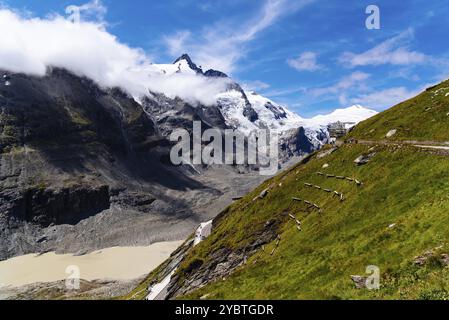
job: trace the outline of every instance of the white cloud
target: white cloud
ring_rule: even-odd
[[[108,32],[102,22],[84,21],[77,25],[70,23],[66,18],[56,15],[43,19],[23,16],[9,9],[0,9],[0,30],[3,30],[0,39],[0,69],[43,76],[48,66],[52,66],[65,68],[77,74],[89,77],[104,87],[120,86],[137,98],[150,91],[163,92],[172,97],[178,96],[191,103],[200,102],[204,104],[211,104],[215,102],[214,96],[225,88],[226,80],[220,79],[216,80],[200,76],[177,74],[170,76],[163,76],[152,63],[144,51],[138,48],[132,48],[122,43],[113,35]],[[99,5],[98,1],[90,3]],[[94,7],[88,7],[89,11]]]
[[[278,20],[284,14],[293,12],[314,1],[315,0],[298,0],[293,3],[288,0],[266,0],[261,10],[254,18],[243,24],[239,21],[238,25],[230,25],[229,21],[217,23],[213,25],[205,27],[200,33],[193,36],[189,31],[183,31],[164,38],[166,44],[169,52],[174,56],[178,56],[183,53],[187,52],[205,69],[213,68],[227,73],[231,73],[235,70],[237,62],[246,55],[247,49],[245,45],[256,38],[259,33],[265,30]]]
[[[321,65],[317,64],[317,54],[313,52],[309,51],[305,52],[303,52],[298,58],[292,59],[288,59],[287,61],[288,65],[295,69],[299,71],[314,71],[319,70],[323,68]]]
[[[165,37],[164,40],[169,50],[169,53],[173,56],[179,56],[184,53],[185,53],[184,49],[186,45],[187,40],[191,37],[191,32],[187,30],[177,32],[175,35],[169,37]]]
[[[422,88],[415,90],[409,90],[404,87],[395,87],[387,89],[368,94],[360,95],[357,97],[350,99],[351,103],[356,104],[368,105],[372,108],[374,108],[378,110],[382,110],[386,109],[415,96],[421,92]]]
[[[322,96],[328,94],[342,94],[342,91],[349,89],[357,89],[361,90],[365,89],[365,81],[371,76],[368,74],[360,71],[356,71],[349,75],[344,77],[334,85],[326,87],[314,88],[308,91],[312,96]]]
[[[428,57],[424,54],[416,51],[412,51],[408,48],[411,41],[414,37],[414,33],[412,29],[408,29],[408,30],[392,38],[385,41],[371,49],[362,53],[358,54],[350,52],[345,52],[339,59],[342,64],[348,65],[351,67],[388,64],[397,65],[409,65],[422,63],[428,60]]]

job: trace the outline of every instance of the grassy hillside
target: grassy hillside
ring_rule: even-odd
[[[403,103],[359,125],[349,136],[356,139],[379,140],[376,145],[345,144],[331,153],[329,147],[313,155],[290,170],[266,182],[253,192],[231,206],[216,219],[212,235],[188,253],[176,274],[176,280],[180,286],[210,263],[219,251],[225,248],[233,252],[247,251],[268,225],[275,225],[280,241],[276,239],[252,253],[230,276],[216,279],[205,286],[177,298],[188,299],[311,299],[449,299],[449,270],[444,259],[449,252],[449,155],[444,151],[420,149],[405,145],[387,145],[381,142],[389,130],[396,128],[399,132],[393,139],[449,141],[448,122],[449,102],[444,93],[449,92],[449,83],[444,83],[417,97]],[[379,266],[381,275],[380,290],[357,289],[350,275],[368,276],[364,271],[369,264]],[[353,161],[361,155],[371,155],[368,164],[358,166]],[[293,201],[294,197],[317,205],[321,211],[303,202]],[[297,224],[289,215],[296,217],[302,224],[302,231],[297,230]],[[265,188],[270,190],[264,198],[256,198]],[[343,202],[333,191],[343,194]],[[420,265],[414,260],[422,255]]]
[[[268,196],[244,210],[233,207],[211,237],[191,253],[190,259],[206,259],[217,246],[227,246],[236,248],[247,240],[254,225],[262,224],[270,218],[281,219],[284,223],[280,231],[281,241],[273,256],[269,254],[275,242],[271,244],[255,264],[251,263],[258,254],[249,259],[248,263],[226,280],[217,282],[191,294],[186,298],[198,298],[209,292],[211,298],[242,299],[260,298],[265,299],[392,298],[421,298],[433,292],[449,297],[449,272],[440,265],[430,265],[423,268],[413,265],[413,258],[428,250],[442,245],[448,254],[449,248],[446,244],[449,233],[449,158],[415,151],[409,148],[397,149],[379,146],[377,155],[366,166],[358,167],[351,162],[360,154],[367,151],[368,146],[345,146],[328,157],[320,160],[315,158],[307,164],[299,166],[285,175],[267,183],[259,191],[273,182],[276,186]],[[379,265],[382,275],[382,289],[376,292],[355,289],[349,275],[363,275],[367,265]],[[361,187],[349,181],[323,177],[316,174],[317,170],[356,178],[364,183]],[[347,197],[343,202],[322,191],[308,188],[303,183],[309,183],[341,192]],[[304,204],[291,202],[292,197],[307,199],[324,208],[322,213],[307,209]],[[302,232],[298,231],[294,222],[283,215],[284,210],[294,214],[302,223]],[[320,169],[325,162],[331,166],[327,170]],[[257,191],[243,201],[250,201]],[[283,182],[282,188],[277,184]]]
[[[436,86],[428,89],[419,95],[400,104],[373,117],[358,125],[353,132],[349,134],[349,138],[368,139],[384,139],[387,133],[394,128],[398,132],[389,140],[445,141],[449,141],[448,127],[449,129],[449,79]]]

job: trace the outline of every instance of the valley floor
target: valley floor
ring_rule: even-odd
[[[0,262],[0,295],[8,296],[6,292],[13,294],[21,291],[19,287],[28,286],[28,292],[32,286],[52,288],[59,281],[67,279],[71,273],[66,273],[68,266],[74,266],[79,268],[81,279],[99,284],[103,281],[108,285],[112,283],[126,283],[141,277],[152,270],[169,257],[174,250],[181,245],[182,241],[156,243],[146,247],[118,247],[106,249],[79,256],[67,254],[59,255],[52,252],[43,254],[31,254],[14,258]]]

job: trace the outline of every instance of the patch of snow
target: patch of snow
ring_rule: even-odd
[[[205,239],[210,235],[212,230],[212,226],[213,220],[210,220],[210,221],[203,223],[202,222],[196,231],[195,234],[194,247]]]
[[[176,271],[177,267],[172,270],[172,272],[168,275],[160,282],[148,288],[149,292],[145,300],[165,300],[167,294],[167,290],[170,283],[172,277]],[[197,245],[204,240],[211,234],[212,230],[212,226],[213,220],[210,221],[199,224],[201,225],[196,229],[195,236],[193,246]]]
[[[283,131],[292,129],[297,128],[303,124],[303,119],[298,115],[290,111],[284,107],[276,103],[271,100],[260,95],[254,92],[246,92],[247,97],[254,110],[258,113],[259,118],[256,122],[256,124],[259,128],[264,127],[275,130]]]
[[[191,69],[188,63],[184,58],[176,63],[172,64],[153,64],[153,72],[158,72],[161,74],[168,75],[172,75],[178,73],[192,75],[196,75],[195,71]]]
[[[176,270],[173,270],[169,275],[164,278],[161,282],[154,285],[149,289],[149,293],[150,292],[146,298],[146,300],[164,300],[167,294],[167,289],[171,279]]]
[[[222,114],[225,119],[227,125],[236,129],[247,135],[252,131],[258,129],[256,125],[243,115],[246,106],[246,102],[241,92],[237,90],[230,90],[225,92],[221,93],[216,96],[217,102],[220,106]]]

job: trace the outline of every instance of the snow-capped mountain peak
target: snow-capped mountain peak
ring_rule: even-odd
[[[201,67],[196,65],[192,60],[188,54],[183,54],[172,63],[174,64],[153,64],[153,67],[160,73],[165,75],[182,74],[197,75],[204,76],[210,78],[229,78],[226,74],[218,70],[210,69],[204,72]]]
[[[245,91],[238,83],[233,81],[225,74],[216,70],[209,70],[205,72],[191,60],[190,55],[184,54],[172,64],[159,64],[153,66],[158,70],[159,74],[170,75],[178,74],[212,78],[229,78],[224,90],[214,95],[215,105],[209,107],[201,106],[201,108],[216,109],[225,125],[248,135],[254,130],[263,129],[275,130],[280,132],[284,151],[287,150],[288,155],[303,154],[318,149],[324,144],[328,142],[328,125],[337,121],[342,122],[349,128],[378,113],[363,106],[357,105],[346,108],[338,109],[326,115],[319,115],[309,119],[304,118],[268,98],[253,91]],[[167,116],[170,114],[162,112]]]
[[[203,70],[199,67],[193,62],[188,54],[184,54],[175,60],[173,64],[176,65],[182,64],[185,69],[186,65],[188,68],[196,73],[203,74]]]
[[[353,126],[360,122],[369,118],[379,113],[375,111],[360,105],[354,105],[346,108],[337,109],[330,113],[325,115],[319,115],[307,120],[307,124],[311,127],[317,127],[326,126],[331,123],[337,122],[338,121],[346,124],[349,126]]]

